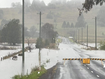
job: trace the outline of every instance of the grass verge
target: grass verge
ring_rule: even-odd
[[[58,38],[56,39],[56,43],[61,43],[62,41],[62,39]]]
[[[24,75],[16,75],[11,79],[38,79],[42,74],[46,73],[47,70],[43,67],[45,66],[41,66],[41,70],[39,71],[38,67],[33,68],[30,74],[28,75],[29,74],[22,76]]]
[[[69,37],[69,41],[73,43],[74,43],[74,40],[70,38]]]

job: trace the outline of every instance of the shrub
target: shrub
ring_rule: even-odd
[[[33,68],[32,69],[31,73],[35,71],[38,71],[40,69],[38,68],[40,67],[36,66]]]
[[[38,70],[38,66],[36,66],[36,67],[32,69],[31,73],[28,75],[29,74],[22,76],[24,75],[16,75],[13,77],[11,78],[14,79],[39,79],[39,77],[45,73],[46,73],[46,68],[45,70],[44,66],[41,66],[41,70],[40,71]],[[41,73],[38,73],[39,71]]]
[[[41,46],[41,49],[44,45],[44,41],[43,43],[42,38],[38,38],[36,44],[36,48],[40,48],[38,47]],[[40,44],[41,44],[41,45],[40,46]]]
[[[100,48],[101,50],[105,50],[105,42],[100,42]]]
[[[46,38],[44,45],[47,46],[49,45],[49,42]]]
[[[50,59],[48,59],[47,58],[46,63],[49,63],[50,61]]]
[[[55,48],[56,44],[55,46],[55,43],[51,43],[49,46],[49,48]]]

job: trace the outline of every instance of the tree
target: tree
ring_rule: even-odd
[[[81,9],[86,11],[86,12],[91,10],[93,7],[93,5],[99,5],[97,4],[103,5],[103,4],[105,1],[105,0],[85,0],[85,2],[83,4],[83,9]]]
[[[56,5],[51,3],[49,3],[48,6],[49,9],[56,9]]]
[[[2,42],[1,39],[1,29],[0,32],[0,42]]]
[[[25,8],[27,8],[31,5],[30,0],[25,0]]]
[[[8,33],[6,27],[2,27],[4,28],[1,30],[1,42],[7,42],[7,37],[8,39],[7,35]]]
[[[77,21],[75,27],[85,27],[86,25],[86,21],[85,23],[84,18],[83,14],[77,18]]]
[[[30,36],[33,37],[37,37],[38,35],[37,30],[35,26],[32,26],[30,29]]]
[[[47,46],[49,45],[49,42],[46,38],[45,43],[44,45]]]
[[[60,17],[60,13],[56,13],[56,14],[53,13],[54,18],[56,18],[56,19]]]
[[[39,47],[43,48],[44,44],[42,38],[39,38],[35,41],[37,41],[36,44],[36,48],[40,48]]]
[[[47,14],[46,18],[51,19],[53,19],[53,13],[51,11]]]
[[[17,3],[13,3],[11,4],[12,8],[16,8],[21,9],[21,3],[19,2],[15,2]]]
[[[70,27],[72,27],[73,29],[74,25],[72,22]]]
[[[57,2],[57,0],[51,0],[51,4],[52,2],[53,4]]]
[[[34,0],[33,1],[30,7],[31,9],[31,10],[44,11],[46,9],[46,5],[45,5],[44,1]]]
[[[44,1],[41,1],[40,3],[42,8],[45,9],[46,7],[46,5]]]
[[[67,26],[65,20],[62,25],[63,28],[67,28],[65,27]]]
[[[46,23],[46,24],[42,26],[42,36],[45,40],[46,38],[51,44],[53,38],[54,40],[56,38],[58,33],[55,31],[54,30],[54,26],[52,24]]]
[[[69,28],[70,28],[70,25],[68,21],[66,27]]]
[[[10,21],[8,20],[4,19],[1,21],[0,30],[2,30],[4,26],[4,25],[8,23]]]
[[[17,43],[20,43],[21,41],[21,25],[19,23],[19,19],[15,19],[11,20],[8,24],[4,25],[6,26],[2,29],[1,34],[2,39],[1,37],[2,41],[3,42],[7,42],[14,45]]]
[[[27,27],[24,27],[24,33],[25,37],[30,37],[30,33]]]

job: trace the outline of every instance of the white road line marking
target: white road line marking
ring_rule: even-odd
[[[96,76],[99,77],[99,75]]]
[[[91,71],[92,73],[94,72],[92,71]]]

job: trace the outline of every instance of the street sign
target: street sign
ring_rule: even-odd
[[[83,64],[90,64],[90,59],[83,59]]]

